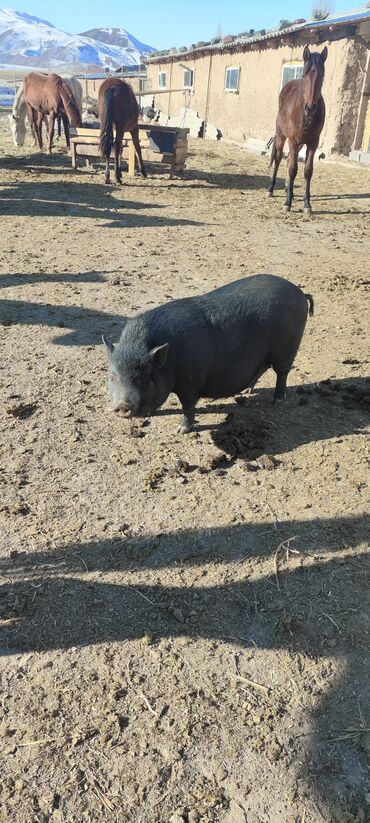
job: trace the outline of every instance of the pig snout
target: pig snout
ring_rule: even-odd
[[[112,407],[115,412],[121,412],[126,417],[131,417],[139,415],[140,397],[138,393],[134,391],[123,391],[117,390],[115,386],[111,392],[110,391]]]
[[[124,403],[120,403],[115,405],[114,406],[113,408],[114,412],[123,412],[124,417],[129,418],[135,415],[132,409],[125,404]]]
[[[134,398],[129,398],[119,399],[113,400],[113,408],[115,412],[122,412],[125,417],[129,418],[138,415],[139,409],[139,401]]]

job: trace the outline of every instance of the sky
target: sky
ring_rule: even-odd
[[[170,0],[142,0],[125,4],[120,0],[111,0],[107,3],[90,0],[64,0],[58,3],[50,3],[50,0],[32,0],[25,2],[19,0],[12,4],[5,1],[4,7],[11,8],[45,19],[60,29],[74,34],[98,27],[122,27],[142,42],[159,49],[184,46],[203,40],[209,40],[221,31],[223,35],[240,33],[252,29],[271,28],[277,25],[281,19],[294,20],[298,18],[310,19],[314,0],[266,0],[262,3],[248,2],[241,0],[186,0],[182,2]],[[329,0],[333,12],[339,12],[360,7],[362,2],[351,2],[351,0]]]

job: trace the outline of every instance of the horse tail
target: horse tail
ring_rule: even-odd
[[[275,161],[276,159],[276,139],[274,136],[272,143],[271,154],[270,158],[270,162],[269,166],[271,167]]]
[[[61,81],[58,85],[61,99],[66,113],[70,122],[73,127],[79,126],[81,122],[81,116],[75,99],[73,94],[71,90],[65,81],[61,79]]]
[[[309,315],[312,316],[314,315],[314,300],[311,294],[307,293],[306,292],[304,296],[305,296],[309,304]]]
[[[114,118],[113,113],[113,101],[114,91],[111,87],[104,91],[101,109],[100,119],[101,123],[100,138],[100,152],[101,156],[109,159],[113,143],[113,122]]]

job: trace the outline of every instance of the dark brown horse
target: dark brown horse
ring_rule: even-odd
[[[304,213],[310,215],[312,211],[310,201],[310,183],[312,178],[314,157],[325,120],[325,105],[321,92],[324,75],[324,66],[328,51],[326,46],[321,53],[311,53],[307,45],[303,52],[304,66],[304,74],[302,79],[293,80],[286,84],[280,92],[279,101],[279,110],[276,123],[276,130],[272,150],[270,166],[274,163],[274,170],[268,192],[268,197],[273,195],[277,172],[283,155],[283,149],[287,138],[289,143],[288,168],[288,175],[286,183],[286,197],[284,211],[290,211],[292,203],[294,182],[297,172],[298,154],[303,145],[307,146],[304,174],[306,183],[304,199]]]
[[[67,145],[68,149],[70,144],[69,135],[69,124],[75,127],[81,124],[80,112],[74,96],[67,82],[56,74],[47,75],[35,72],[31,72],[25,77],[23,85],[26,108],[31,127],[37,139],[39,147],[42,150],[42,123],[45,115],[49,115],[49,126],[48,151],[50,155],[54,133],[55,120],[60,116],[63,122]]]
[[[115,178],[118,184],[122,184],[122,175],[120,167],[120,158],[124,132],[130,132],[138,160],[140,170],[142,175],[146,177],[139,140],[138,120],[139,114],[139,107],[134,93],[130,85],[121,79],[115,78],[109,78],[103,82],[99,90],[98,100],[100,127],[100,148],[101,156],[106,160],[105,183],[109,185],[110,179],[109,160],[112,148],[114,144],[115,156]],[[115,139],[113,139],[113,125],[115,129]]]

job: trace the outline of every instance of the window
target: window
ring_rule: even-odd
[[[185,88],[192,89],[193,87],[193,76],[194,74],[192,70],[188,69],[184,69],[183,78],[183,87]]]
[[[240,71],[240,67],[227,67],[225,73],[225,85],[224,90],[231,92],[238,92]]]
[[[303,77],[304,66],[302,61],[302,63],[287,63],[283,65],[282,74],[281,88],[283,88],[286,84],[292,80],[299,79]]]
[[[159,75],[159,87],[161,88],[165,88],[167,85],[167,73],[165,72],[160,72]]]

